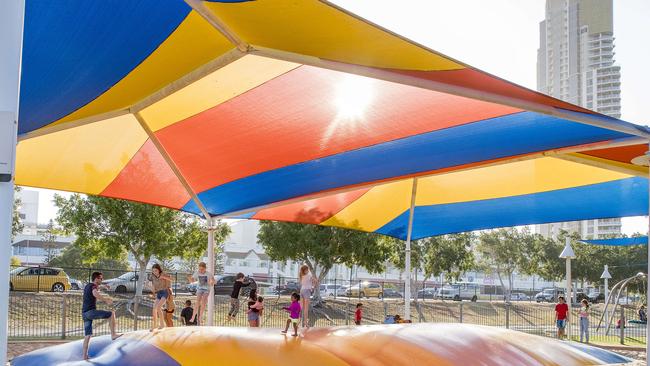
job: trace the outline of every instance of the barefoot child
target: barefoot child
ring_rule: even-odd
[[[164,311],[164,320],[167,327],[172,327],[174,326],[173,321],[173,315],[175,311],[175,306],[173,293],[171,288],[169,288],[168,291],[168,296],[165,304]]]
[[[91,276],[92,282],[84,286],[83,297],[82,316],[84,324],[84,333],[85,335],[83,343],[83,360],[89,360],[88,351],[89,343],[93,333],[92,325],[94,320],[99,319],[109,319],[111,335],[112,339],[114,340],[122,335],[116,332],[116,320],[114,311],[97,310],[96,305],[97,298],[98,299],[110,305],[112,302],[111,298],[105,296],[100,293],[99,288],[103,280],[103,274],[100,272],[94,272]]]
[[[164,318],[162,310],[162,306],[167,300],[168,296],[168,290],[171,286],[171,277],[163,273],[161,267],[157,262],[152,266],[151,285],[152,291],[155,297],[155,300],[152,311],[152,318],[153,322],[151,330],[152,332],[156,326],[157,321],[159,330],[165,327]]]
[[[207,306],[207,303],[210,290],[210,286],[214,286],[214,278],[212,273],[206,270],[206,262],[199,262],[198,269],[192,276],[189,276],[190,282],[197,281],[196,295],[197,297],[195,310],[192,316],[191,322],[200,325],[203,313]]]
[[[298,326],[300,319],[301,307],[299,302],[300,300],[300,295],[294,292],[291,296],[292,301],[289,307],[282,308],[289,312],[289,319],[287,319],[285,330],[281,333],[286,334],[290,325],[293,324],[294,332],[293,336],[295,337],[298,336]]]
[[[185,308],[181,311],[181,321],[185,326],[196,325],[197,325],[196,320],[192,321],[194,310],[192,306],[191,300],[186,300],[185,304]]]
[[[248,312],[247,310],[249,325],[252,327],[260,327],[260,319],[263,314],[264,307],[263,302],[263,297],[257,295],[255,300],[253,300],[253,296],[251,296],[250,300],[248,303]],[[252,295],[255,295],[253,291],[251,294]]]

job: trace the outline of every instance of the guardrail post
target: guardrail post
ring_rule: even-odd
[[[463,323],[463,304],[461,301],[459,308],[459,323]]]
[[[620,308],[620,319],[619,317],[620,325],[620,344],[624,345],[625,333],[625,321],[624,308],[622,305]]]
[[[67,309],[67,296],[64,294],[62,294],[61,318],[61,339],[66,339],[66,323],[67,315],[66,317]]]
[[[511,304],[507,303],[505,305],[505,325],[506,329],[509,329],[510,323],[510,305]]]

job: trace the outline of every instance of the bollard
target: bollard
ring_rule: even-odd
[[[505,325],[506,329],[509,329],[510,317],[510,305],[511,304],[507,303],[505,305]]]
[[[620,308],[620,319],[619,317],[620,323],[620,344],[624,345],[624,341],[625,335],[624,337],[625,320],[624,309],[622,305]]]
[[[61,339],[66,339],[66,322],[67,302],[67,298],[65,294],[62,294],[62,298],[61,317]]]
[[[462,323],[463,323],[463,304],[461,301],[459,308],[459,322]]]

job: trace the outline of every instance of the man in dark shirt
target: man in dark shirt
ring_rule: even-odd
[[[83,295],[82,316],[84,324],[84,330],[85,336],[83,344],[83,356],[84,360],[88,360],[88,348],[90,339],[93,333],[92,326],[93,319],[109,319],[110,323],[111,336],[113,340],[122,335],[116,332],[116,321],[114,311],[97,310],[96,305],[97,298],[108,304],[112,304],[112,300],[108,297],[103,296],[99,291],[99,287],[103,280],[103,274],[99,272],[93,272],[91,278],[91,282],[84,287]]]
[[[186,300],[185,305],[185,306],[181,312],[181,321],[182,321],[184,325],[188,326],[193,325],[197,325],[197,320],[191,321],[192,316],[194,310],[191,305],[192,305],[190,300]]]
[[[244,278],[245,278],[244,274],[240,272],[236,275],[234,284],[233,285],[233,289],[230,296],[231,297],[230,302],[231,306],[228,315],[228,320],[234,320],[239,310],[240,305],[239,302],[239,294],[242,287],[250,285],[250,282],[244,282]]]

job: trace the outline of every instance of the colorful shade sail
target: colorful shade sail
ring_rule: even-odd
[[[648,245],[648,236],[640,236],[642,237],[620,238],[603,239],[587,240],[581,240],[582,242],[594,245],[617,246],[647,245]]]
[[[241,216],[343,226],[403,237],[413,177],[420,177],[414,234],[418,237],[475,229],[576,219],[647,214],[647,168],[633,166],[629,160],[645,152],[650,129],[610,118],[504,81],[378,27],[326,1],[219,1],[181,0],[102,3],[77,0],[59,4],[37,0],[26,3],[16,180],[18,184],[120,198],[169,207],[207,216]]]

